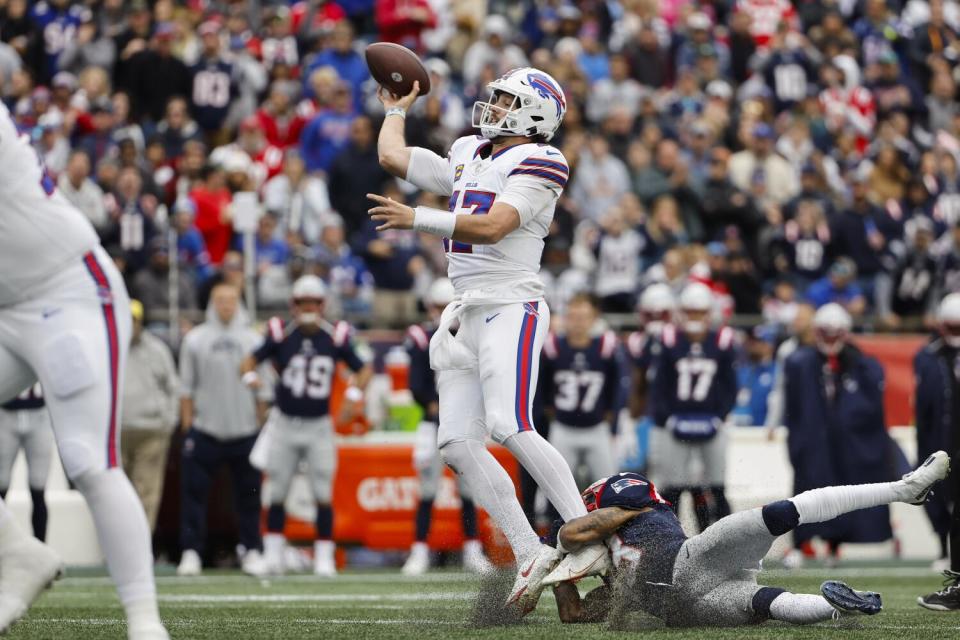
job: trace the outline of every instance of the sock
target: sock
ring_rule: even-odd
[[[939,534],[940,550],[940,558],[948,558],[949,556],[947,540],[948,539],[946,534]]]
[[[565,521],[587,514],[586,509],[569,466],[559,452],[535,431],[525,431],[512,436],[503,443],[534,479],[540,489],[554,506]]]
[[[272,533],[278,533],[282,534],[284,530],[285,520],[285,508],[283,504],[271,504],[269,507],[267,517],[267,530]]]
[[[857,510],[889,504],[899,499],[897,482],[829,487],[810,490],[790,499],[795,506],[800,517],[800,524],[825,522],[844,514]]]
[[[47,528],[48,512],[45,500],[44,489],[32,489],[31,487],[30,491],[32,502],[32,514],[31,518],[33,533],[36,538],[45,542]]]
[[[709,488],[713,498],[713,522],[715,522],[726,516],[731,514],[731,508],[725,496],[725,488],[722,486],[713,486]]]
[[[462,440],[445,444],[441,450],[441,454],[446,464],[466,482],[474,499],[490,516],[506,537],[518,563],[537,552],[541,544],[538,537],[531,527],[516,497],[516,490],[511,478],[482,442],[474,440]]]
[[[711,523],[711,507],[709,499],[704,489],[700,488],[691,488],[690,491],[694,506],[694,509],[700,532],[702,532],[708,528]]]
[[[91,510],[101,548],[105,553],[108,570],[117,588],[119,597],[126,611],[129,624],[159,623],[154,578],[150,531],[144,511],[138,497],[124,472],[119,467],[105,471],[89,472],[75,479],[76,485],[84,496]]]
[[[783,621],[799,625],[815,623],[834,619],[839,613],[821,596],[812,594],[797,594],[785,592],[775,598],[769,605],[770,618],[776,620]]]
[[[430,528],[433,504],[433,499],[420,499],[417,509],[415,520],[415,541],[421,542],[426,541]]]
[[[461,498],[461,516],[464,535],[468,541],[477,537],[476,515],[476,511],[474,503],[471,499],[465,498]]]
[[[328,541],[332,540],[333,526],[333,511],[331,505],[318,503],[315,522],[316,534],[316,539]]]

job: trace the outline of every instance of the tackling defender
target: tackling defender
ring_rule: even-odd
[[[424,419],[418,426],[412,461],[419,479],[419,499],[415,524],[415,541],[402,570],[405,575],[420,575],[426,572],[430,564],[429,548],[426,542],[431,523],[433,508],[443,470],[443,466],[437,446],[437,429],[438,399],[434,372],[430,369],[428,345],[444,308],[453,301],[456,292],[448,278],[439,278],[430,285],[425,301],[430,320],[426,323],[409,327],[405,346],[410,359],[410,388],[415,400],[424,410]],[[460,493],[462,522],[465,540],[462,560],[464,569],[477,573],[487,573],[492,567],[477,536],[476,508],[465,482],[459,477],[458,489]]]
[[[758,585],[756,578],[762,561],[775,539],[802,524],[826,521],[853,511],[897,502],[920,505],[928,498],[933,485],[947,476],[951,459],[941,450],[930,456],[922,465],[896,482],[830,487],[811,490],[789,499],[727,516],[692,538],[687,538],[672,509],[645,477],[629,471],[597,481],[582,495],[590,514],[565,523],[558,532],[558,549],[571,552],[593,543],[607,542],[618,595],[623,598],[622,611],[641,610],[664,621],[669,626],[736,626],[756,624],[772,619],[798,624],[810,624],[835,619],[842,614],[875,614],[881,612],[880,594],[856,591],[839,581],[823,582],[820,595],[791,593],[781,588]],[[589,574],[565,559],[544,582],[559,583],[555,590],[559,615],[564,622],[594,621],[605,617],[612,604],[607,585],[599,587],[582,602],[572,581]]]
[[[351,327],[342,321],[332,326],[322,316],[326,297],[326,286],[318,276],[304,275],[294,283],[292,291],[293,323],[285,323],[278,317],[269,319],[264,343],[241,364],[241,372],[245,383],[255,386],[260,384],[256,369],[259,363],[270,360],[277,372],[276,405],[271,411],[267,426],[268,440],[266,469],[269,479],[269,508],[267,518],[267,533],[264,537],[264,553],[269,573],[280,574],[285,572],[284,551],[285,503],[293,477],[302,459],[308,461],[312,491],[316,502],[314,574],[330,578],[336,575],[333,535],[332,485],[337,463],[332,419],[329,415],[329,399],[337,363],[344,362],[355,374],[355,385],[347,390],[347,405],[362,401],[362,392],[372,375],[372,368],[359,358],[350,339]]]
[[[382,223],[377,229],[414,229],[442,237],[449,261],[449,274],[459,298],[446,309],[430,344],[431,367],[438,372],[439,412],[438,444],[444,461],[466,480],[476,501],[488,512],[506,536],[521,569],[507,603],[524,613],[534,608],[542,590],[540,582],[559,559],[555,550],[541,543],[521,510],[512,480],[486,448],[487,435],[506,446],[530,474],[565,520],[585,514],[571,471],[559,453],[533,429],[532,404],[537,382],[540,352],[551,320],[538,274],[544,243],[557,200],[567,182],[569,171],[562,152],[547,144],[559,127],[567,107],[563,92],[556,80],[540,70],[521,67],[488,84],[492,101],[475,103],[472,123],[483,135],[462,137],[453,143],[446,160],[426,149],[405,146],[404,117],[420,91],[417,82],[409,95],[398,97],[381,88],[379,96],[387,110],[377,146],[383,168],[425,190],[449,197],[449,212],[420,206],[414,209],[379,195],[368,195],[378,204],[369,211],[373,219]],[[448,329],[457,320],[460,328],[455,337]]]
[[[125,362],[131,335],[129,300],[123,279],[102,247],[88,219],[59,194],[26,135],[20,135],[6,107],[0,105],[0,296],[0,402],[7,401],[40,379],[65,472],[89,504],[107,565],[126,613],[128,638],[139,640],[165,640],[169,637],[160,620],[156,598],[149,526],[142,505],[120,465],[118,424]],[[55,551],[20,530],[4,503],[0,500],[0,633],[23,615],[42,590],[54,580],[63,566]]]

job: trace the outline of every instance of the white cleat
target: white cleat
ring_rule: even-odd
[[[415,542],[411,548],[411,551],[401,570],[402,574],[406,576],[419,576],[425,574],[428,570],[430,566],[430,562],[429,549],[427,544],[423,542]]]
[[[782,561],[783,568],[787,570],[797,570],[803,567],[805,559],[802,551],[796,549],[792,549],[783,556]]]
[[[554,548],[542,543],[537,553],[522,562],[509,597],[506,602],[506,607],[516,609],[521,617],[535,609],[544,587],[543,580],[557,565],[561,561],[563,554]]]
[[[253,577],[261,578],[269,575],[269,566],[264,556],[259,550],[251,549],[244,554],[241,564],[241,568],[244,573]]]
[[[314,575],[327,578],[332,578],[337,576],[335,557],[335,544],[329,540],[317,540],[314,545],[315,552],[314,561]]]
[[[4,633],[16,622],[25,615],[32,604],[47,587],[63,573],[63,564],[59,556],[49,546],[26,534],[18,535],[9,535],[14,532],[8,532],[8,538],[13,540],[0,549],[0,634]]]
[[[136,627],[128,627],[128,640],[169,640],[169,634],[162,624],[152,624]]]
[[[263,536],[264,558],[265,569],[268,575],[277,576],[282,576],[286,571],[286,563],[285,556],[287,548],[286,540],[282,533],[267,533]]]
[[[943,451],[937,451],[929,456],[922,464],[913,471],[903,476],[900,482],[905,487],[905,497],[900,501],[921,506],[929,496],[934,485],[945,478],[950,470],[950,457]]]
[[[609,550],[604,544],[593,544],[577,551],[567,554],[559,564],[543,579],[542,584],[546,586],[554,585],[564,582],[578,580],[585,577],[606,574],[612,566]]]
[[[200,557],[196,550],[188,549],[183,551],[181,559],[176,571],[178,576],[185,577],[193,577],[200,576],[202,572],[202,562]]]
[[[462,560],[464,570],[482,575],[491,573],[493,570],[493,566],[485,554],[481,543],[477,540],[468,540],[464,543]]]

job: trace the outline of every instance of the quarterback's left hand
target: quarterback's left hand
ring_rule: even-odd
[[[389,229],[413,229],[414,209],[404,204],[376,194],[367,194],[367,197],[380,205],[369,209],[368,213],[374,221],[383,222],[376,230],[381,231]]]

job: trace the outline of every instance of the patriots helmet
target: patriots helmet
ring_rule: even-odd
[[[680,294],[679,299],[680,315],[683,322],[683,327],[686,332],[693,334],[703,333],[708,330],[710,321],[710,314],[713,308],[713,294],[710,288],[701,282],[692,282],[685,287]]]
[[[944,297],[940,304],[938,311],[937,318],[941,334],[945,342],[952,347],[960,347],[960,293],[951,293]]]
[[[302,325],[316,325],[320,320],[322,309],[327,293],[327,288],[323,280],[314,275],[303,275],[295,281],[292,290],[292,304],[294,315],[298,323]]]
[[[662,332],[663,326],[671,321],[675,306],[674,296],[670,287],[663,283],[654,283],[645,288],[640,299],[640,316],[645,332],[649,335],[659,336]]]
[[[817,348],[826,355],[835,355],[841,351],[852,328],[852,320],[850,314],[840,305],[836,303],[829,303],[818,309],[814,316],[813,323]]]
[[[489,83],[486,87],[492,92],[488,102],[478,102],[473,105],[472,126],[480,129],[482,136],[490,140],[502,136],[542,136],[548,142],[559,128],[566,111],[566,99],[560,84],[546,72],[530,67],[512,69],[499,78]],[[508,109],[495,105],[501,93],[513,96],[513,100]]]

